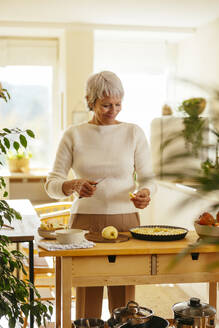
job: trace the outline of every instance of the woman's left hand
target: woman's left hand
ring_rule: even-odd
[[[131,202],[132,200],[136,208],[143,209],[149,205],[151,199],[150,198],[150,193],[149,189],[145,188],[138,191],[135,195],[135,197],[131,198]]]

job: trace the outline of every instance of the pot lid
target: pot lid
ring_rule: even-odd
[[[175,314],[175,315],[186,318],[205,317],[211,316],[216,314],[216,309],[210,305],[206,303],[201,303],[199,298],[192,297],[188,302],[183,302],[174,304],[172,308]]]
[[[126,307],[123,307],[117,308],[113,310],[113,315],[120,319],[120,321],[125,322],[128,320],[136,318],[140,319],[141,318],[145,318],[152,315],[153,313],[154,312],[150,309],[144,307],[140,307],[137,302],[131,301],[129,302],[128,302]]]

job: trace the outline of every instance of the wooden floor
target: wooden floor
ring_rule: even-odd
[[[189,300],[190,297],[197,297],[201,299],[201,302],[208,303],[208,291],[207,284],[199,283],[195,284],[161,285],[152,285],[136,286],[136,300],[140,306],[144,306],[150,308],[154,311],[155,315],[165,318],[169,319],[173,318],[173,313],[172,308],[173,304]],[[107,303],[105,300],[102,315],[102,320],[107,320],[109,317],[109,313],[107,307]],[[54,323],[49,323],[46,328],[51,328],[55,327]],[[219,328],[219,312],[217,315],[217,328]],[[72,317],[74,320],[74,306],[72,309]],[[219,308],[219,301],[218,303],[218,310]]]
[[[169,285],[158,285],[136,286],[136,300],[140,305],[145,306],[150,308],[154,311],[155,315],[166,318],[173,318],[173,314],[172,307],[175,303],[187,301],[192,297],[197,297],[201,299],[201,302],[208,302],[207,291],[207,284],[189,284],[173,285],[167,284]]]

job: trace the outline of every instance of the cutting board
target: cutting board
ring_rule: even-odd
[[[117,238],[118,239],[106,239],[101,236],[101,233],[97,232],[93,232],[85,234],[86,239],[90,241],[102,243],[117,243],[126,241],[130,239],[130,237],[126,235],[122,234],[119,234]]]

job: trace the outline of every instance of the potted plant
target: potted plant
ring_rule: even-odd
[[[182,132],[187,148],[193,155],[198,156],[198,152],[199,152],[203,144],[203,136],[204,132],[206,129],[205,123],[205,119],[200,117],[200,115],[204,110],[206,106],[206,102],[205,98],[189,98],[191,99],[184,100],[178,109],[182,112],[185,116],[183,120],[184,128]]]
[[[24,317],[28,317],[31,312],[38,327],[42,324],[46,325],[47,320],[51,319],[53,309],[50,302],[41,303],[40,296],[37,290],[29,281],[18,279],[15,273],[16,269],[22,270],[26,275],[23,265],[24,255],[20,252],[16,250],[9,250],[10,240],[5,236],[0,233],[0,318],[5,317],[8,322],[8,327],[12,328],[17,327],[22,327],[24,322]],[[23,148],[23,151],[27,146],[27,136],[34,138],[34,133],[30,130],[23,131],[18,128],[11,129],[5,128],[0,130],[0,157],[1,159],[7,156],[7,151],[11,148],[16,151]],[[10,223],[13,219],[21,220],[22,218],[20,214],[12,208],[10,208],[7,202],[4,199],[0,201],[0,230],[6,220]],[[0,85],[0,97],[7,102],[10,98],[9,93]],[[0,188],[3,192],[3,198],[7,196],[7,192],[5,190],[6,185],[3,177],[0,177]],[[29,301],[30,289],[36,297],[32,302]],[[14,138],[15,134],[17,138],[15,142]],[[4,164],[0,161],[0,167]]]
[[[26,151],[27,150],[21,150],[19,147],[18,151],[13,152],[11,151],[7,152],[7,157],[8,165],[10,172],[15,172],[24,173],[29,172],[30,168],[29,167],[29,162],[32,155],[31,153]]]

